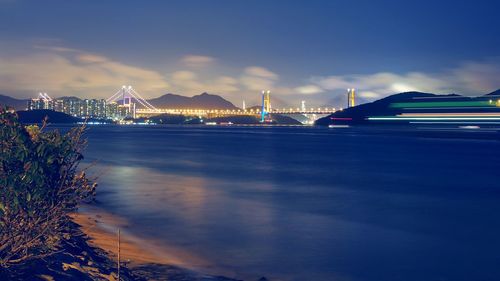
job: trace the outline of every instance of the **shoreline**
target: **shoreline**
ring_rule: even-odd
[[[90,237],[89,242],[94,246],[96,246],[116,257],[118,249],[118,239],[117,232],[119,228],[121,232],[121,250],[120,252],[122,261],[129,262],[134,265],[149,263],[158,263],[181,266],[200,265],[207,265],[205,261],[180,250],[171,248],[167,251],[159,248],[160,245],[156,245],[153,241],[146,241],[128,232],[128,222],[122,218],[107,212],[97,207],[89,206],[85,206],[84,210],[79,211],[71,215],[73,221],[79,225],[81,230]],[[162,248],[166,246],[161,245]]]
[[[89,246],[101,249],[107,254],[109,258],[116,262],[118,254],[118,229],[120,229],[120,256],[121,264],[136,275],[149,280],[193,280],[235,281],[239,280],[217,275],[210,275],[214,272],[222,272],[210,264],[208,261],[187,252],[181,249],[165,245],[157,241],[142,239],[128,232],[128,222],[124,219],[110,213],[98,207],[90,205],[85,205],[82,209],[75,213],[71,214],[72,221],[78,225],[80,230],[88,236],[88,241]],[[230,273],[224,272],[225,275],[235,275]],[[211,273],[205,274],[206,270]]]

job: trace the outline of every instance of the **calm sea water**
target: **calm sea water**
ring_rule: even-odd
[[[500,280],[500,150],[499,133],[494,131],[467,130],[360,128],[336,129],[305,127],[168,127],[94,126],[88,132],[89,145],[86,153],[87,161],[99,160],[97,170],[102,173],[97,198],[101,207],[130,221],[129,233],[177,247],[210,261],[211,267],[206,270],[250,280],[263,276],[278,280]]]

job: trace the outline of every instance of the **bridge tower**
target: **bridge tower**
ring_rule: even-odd
[[[347,96],[348,101],[347,105],[348,109],[350,107],[354,107],[355,105],[355,90],[353,87],[352,89],[348,89]]]
[[[140,104],[144,108],[153,111],[158,112],[159,110],[142,97],[138,92],[136,92],[132,86],[125,86],[125,85],[113,95],[106,100],[106,104],[111,105],[108,107],[116,107],[111,111],[117,111],[112,113],[109,115],[115,116],[121,118],[129,116],[136,119],[136,103]]]
[[[271,110],[270,93],[270,91],[268,90],[266,91],[262,91],[262,102],[261,117],[261,121],[262,123],[267,122],[271,122],[270,114]]]
[[[120,91],[121,101],[121,105],[118,106],[122,108],[125,110],[124,115],[129,116],[133,118],[135,118],[136,106],[135,102],[133,102],[133,97],[131,93],[132,86],[122,86],[121,90]]]

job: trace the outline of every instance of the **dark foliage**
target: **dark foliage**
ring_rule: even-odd
[[[45,132],[37,126],[25,126],[20,123],[16,114],[0,109],[0,267],[5,267],[24,262],[29,259],[50,255],[60,249],[61,241],[70,238],[69,213],[76,210],[80,202],[93,198],[96,185],[89,180],[83,171],[79,172],[77,168],[79,163],[83,159],[82,152],[86,142],[81,138],[85,127],[76,128],[65,134],[61,134],[56,130]]]

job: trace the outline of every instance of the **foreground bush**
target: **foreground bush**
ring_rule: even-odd
[[[10,113],[0,109],[0,267],[7,267],[30,259],[43,257],[58,251],[61,239],[68,239],[71,234],[69,223],[69,213],[76,210],[79,203],[93,198],[95,191],[95,185],[86,176],[84,172],[78,172],[77,168],[79,163],[83,158],[82,153],[85,143],[82,137],[84,127],[76,128],[65,134],[60,133],[54,130],[46,132],[36,126],[25,126],[20,123],[15,113]]]

